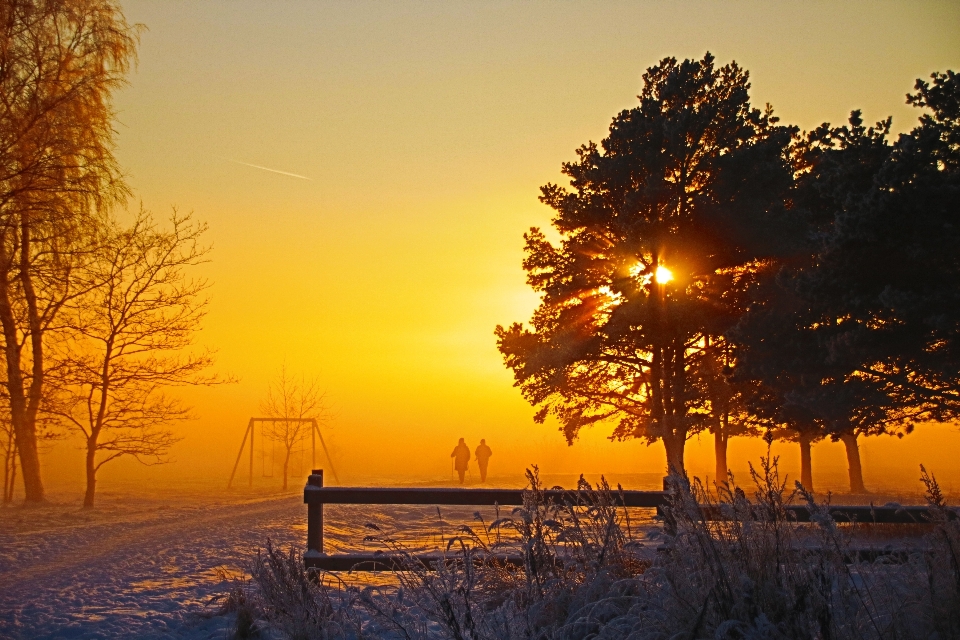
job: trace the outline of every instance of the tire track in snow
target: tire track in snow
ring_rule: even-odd
[[[180,541],[190,538],[191,534],[204,534],[206,528],[219,522],[256,517],[262,518],[282,516],[289,512],[289,500],[284,498],[282,502],[276,500],[251,505],[220,507],[194,518],[177,518],[172,522],[140,522],[132,525],[120,522],[119,526],[124,532],[96,541],[90,541],[69,553],[56,553],[31,566],[7,572],[0,570],[0,581],[19,584],[39,581],[54,573],[67,572],[86,566],[102,566],[104,559],[112,554],[123,551],[141,553],[151,540],[157,543],[153,548],[162,549],[164,541],[169,541],[171,534],[175,533]],[[48,535],[54,532],[48,531],[32,532],[21,536]]]
[[[136,520],[89,524],[0,536],[0,544],[7,552],[14,551],[14,566],[0,568],[0,633],[0,637],[28,637],[32,638],[136,636],[191,637],[188,618],[202,610],[204,603],[227,586],[216,575],[216,567],[226,566],[235,570],[246,566],[253,552],[270,536],[278,545],[302,544],[305,508],[299,495],[250,503],[206,506],[196,509],[175,508],[142,515]]]

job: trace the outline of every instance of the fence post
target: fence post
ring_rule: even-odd
[[[309,502],[308,507],[307,540],[307,550],[305,555],[309,556],[324,555],[323,550],[323,504],[318,502]],[[307,486],[318,487],[323,487],[323,469],[314,469],[308,479]]]

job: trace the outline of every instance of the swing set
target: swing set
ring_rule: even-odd
[[[248,425],[242,440],[240,449],[228,483],[228,489],[230,489],[249,437],[249,486],[253,485],[254,451],[254,442],[255,424],[260,423],[309,423],[311,430],[311,468],[316,466],[316,441],[319,440],[335,481],[339,484],[339,479],[319,428],[318,420],[311,418],[250,418]],[[266,450],[262,445],[262,476],[267,477],[273,477],[273,472],[276,443],[274,443],[274,450],[272,454],[270,472],[268,476],[265,462],[266,456]],[[261,443],[264,438],[261,434]]]

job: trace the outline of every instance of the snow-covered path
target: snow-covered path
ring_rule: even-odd
[[[246,572],[257,550],[270,538],[278,548],[303,547],[306,535],[306,509],[300,494],[216,494],[211,491],[187,494],[168,491],[155,495],[116,494],[112,502],[105,497],[94,511],[81,510],[76,501],[33,509],[0,508],[0,638],[225,638],[228,618],[203,616],[213,610],[211,599],[226,592],[232,584],[224,580],[222,570],[233,576]],[[380,548],[374,543],[364,543],[365,523],[374,523],[414,550],[441,548],[459,524],[471,524],[481,533],[484,527],[474,520],[475,507],[386,506],[332,505],[325,510],[324,537],[327,552]],[[652,513],[631,514],[635,534],[652,525]],[[480,507],[485,523],[493,522],[498,515],[491,507]],[[347,580],[372,581],[372,574],[352,574]]]
[[[0,511],[0,638],[107,638],[111,637],[224,638],[226,618],[207,619],[200,614],[211,611],[210,598],[225,593],[230,586],[218,569],[235,576],[247,570],[252,559],[269,537],[278,548],[303,547],[306,535],[306,508],[299,493],[245,498],[241,496],[214,498],[209,494],[173,498],[166,496],[123,497],[88,512],[66,503],[35,509],[6,508]],[[444,508],[442,516],[435,506],[328,506],[324,534],[328,552],[379,547],[364,543],[365,523],[374,522],[385,531],[399,532],[412,550],[444,547],[444,536],[453,532],[458,523],[472,523],[476,507]],[[487,523],[496,518],[490,508],[483,508]]]
[[[206,621],[198,615],[213,595],[223,592],[227,585],[218,577],[217,567],[236,573],[248,565],[252,556],[268,537],[280,546],[301,545],[305,534],[305,508],[299,495],[284,496],[230,504],[202,503],[184,507],[155,506],[110,517],[86,517],[82,512],[22,513],[32,526],[0,527],[0,638],[200,637],[223,637],[221,620]]]

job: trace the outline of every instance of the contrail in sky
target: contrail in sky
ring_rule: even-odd
[[[219,156],[216,156],[220,159],[230,162],[275,173],[305,180],[312,181],[312,179],[302,175],[266,167],[241,161]]]

